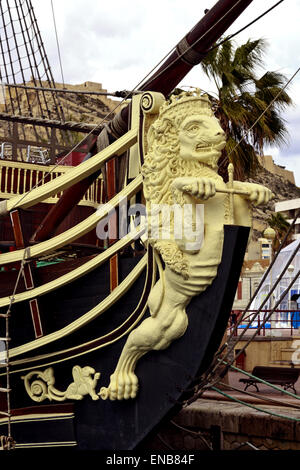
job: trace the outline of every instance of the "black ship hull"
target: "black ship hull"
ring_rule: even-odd
[[[222,260],[216,278],[207,290],[192,300],[187,308],[189,324],[185,335],[172,343],[166,350],[149,352],[138,363],[136,370],[140,385],[137,398],[119,401],[95,399],[85,395],[81,400],[66,399],[62,404],[47,398],[37,403],[27,394],[24,385],[24,378],[30,371],[44,371],[51,366],[55,373],[55,387],[64,391],[72,381],[72,370],[74,366],[89,366],[101,374],[95,391],[108,384],[129,332],[148,315],[147,300],[154,277],[151,252],[148,259],[148,270],[144,269],[124,295],[97,317],[71,333],[41,346],[11,358],[11,379],[12,434],[17,448],[38,447],[73,447],[80,450],[132,450],[141,445],[146,437],[153,433],[159,424],[180,409],[180,401],[188,395],[187,391],[208,368],[224,336],[236,290],[247,244],[249,228],[234,226],[226,226]],[[108,273],[106,266],[102,266],[95,271],[55,293],[47,295],[48,313],[51,317],[51,328],[61,331],[70,323],[81,318],[83,310],[99,301],[99,291],[104,298],[107,293]],[[123,260],[124,277],[141,262],[140,258]],[[78,289],[90,303],[80,304],[77,294]],[[21,306],[17,306],[20,312],[15,317],[21,331]],[[1,419],[1,434],[5,434],[5,419]],[[65,289],[69,289],[73,296],[66,297]],[[3,368],[1,383],[5,378]],[[68,297],[68,304],[62,301]]]

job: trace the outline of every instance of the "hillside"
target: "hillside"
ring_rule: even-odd
[[[104,95],[96,95],[65,93],[61,92],[55,93],[48,91],[37,91],[33,89],[13,88],[6,87],[5,90],[6,95],[4,103],[0,103],[0,112],[8,113],[14,115],[41,117],[54,120],[80,122],[91,124],[98,124],[107,117],[110,112],[113,117],[115,108],[119,101],[113,100]],[[48,139],[46,128],[29,124],[22,125],[22,137],[29,141],[38,139],[40,145]],[[84,82],[83,84],[75,85],[66,84],[64,87],[69,90],[80,91],[86,91],[107,92],[100,83],[88,82]],[[83,136],[82,134],[73,133],[73,137],[70,141],[70,134],[62,133],[57,134],[59,143],[68,146],[77,141],[80,141]],[[4,121],[0,121],[0,135],[3,139],[9,133],[10,125]],[[32,81],[25,83],[29,88],[38,85]],[[55,83],[56,89],[63,89],[63,85],[59,83]],[[42,82],[42,87],[49,88],[48,82]]]
[[[284,178],[269,172],[269,171],[262,167],[260,167],[257,172],[254,178],[249,178],[247,181],[261,184],[269,188],[275,195],[274,199],[261,209],[262,208],[254,208],[253,219],[253,231],[252,238],[255,240],[263,235],[262,234],[267,225],[266,220],[270,217],[270,213],[274,212],[275,204],[277,202],[289,199],[300,198],[300,188],[293,184],[291,182]]]

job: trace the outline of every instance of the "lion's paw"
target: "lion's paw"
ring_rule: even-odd
[[[138,380],[136,375],[132,372],[119,372],[112,375],[110,379],[110,383],[108,387],[102,387],[99,393],[100,397],[104,400],[108,399],[112,400],[120,400],[132,398],[136,397],[138,389]]]

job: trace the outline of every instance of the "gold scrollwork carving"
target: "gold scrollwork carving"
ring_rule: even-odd
[[[87,366],[82,368],[79,366],[73,366],[72,373],[74,381],[68,386],[66,390],[62,392],[54,387],[55,381],[53,368],[48,368],[44,371],[37,370],[29,372],[26,376],[22,376],[26,390],[31,399],[37,402],[41,402],[46,399],[58,401],[63,401],[67,399],[80,400],[86,395],[90,395],[93,400],[98,400],[99,398],[95,391],[98,381],[100,377],[100,373],[96,372],[92,367]]]

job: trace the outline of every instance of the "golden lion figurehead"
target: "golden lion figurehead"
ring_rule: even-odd
[[[152,205],[171,205],[175,203],[183,206],[185,202],[185,195],[177,190],[175,202],[175,192],[171,190],[171,185],[174,179],[180,177],[207,177],[217,180],[222,179],[217,173],[217,162],[225,143],[224,133],[213,114],[208,97],[198,90],[173,96],[161,106],[157,118],[150,127],[147,136],[148,145],[144,163],[142,169],[144,194],[147,206],[147,213],[150,243],[159,251],[165,262],[171,269],[187,278],[188,274],[188,264],[184,254],[174,239],[165,240],[162,236],[154,237],[150,235],[151,228],[157,215]],[[170,223],[174,228],[174,217],[172,212]],[[159,229],[163,226],[162,216],[160,216]]]

